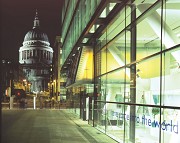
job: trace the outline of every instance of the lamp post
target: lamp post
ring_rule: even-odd
[[[29,93],[30,95],[31,91],[31,83],[28,83]]]
[[[8,108],[13,109],[13,99],[14,97],[12,95],[12,79],[10,79],[10,96],[9,94],[10,98],[10,107]]]
[[[53,97],[54,91],[53,87],[54,89],[53,81],[51,84],[51,97]]]
[[[51,85],[49,81],[48,83],[48,87],[49,97],[51,93]]]
[[[56,97],[56,80],[53,81],[54,87],[54,92],[53,97],[55,95]]]
[[[23,84],[25,89],[24,89],[26,93],[26,90],[27,86],[26,88],[27,80],[25,79],[23,79]]]

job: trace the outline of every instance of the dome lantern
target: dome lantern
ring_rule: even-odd
[[[46,33],[43,32],[40,28],[40,22],[38,17],[38,13],[36,9],[36,14],[35,15],[33,28],[29,31],[27,33],[24,38],[24,42],[35,40],[47,42],[49,43],[48,37]]]
[[[34,21],[34,25],[33,29],[40,26],[40,22],[39,21],[37,9],[36,8],[36,12]]]

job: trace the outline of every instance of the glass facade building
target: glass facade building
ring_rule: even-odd
[[[76,0],[74,1],[65,1],[62,18],[63,27],[62,28],[62,49],[63,55],[62,60],[63,64],[61,72],[66,78],[67,95],[72,102],[72,111],[80,115],[81,118],[87,120],[95,127],[119,142],[128,143],[180,143],[180,83],[180,12],[180,1],[178,0],[98,0]]]

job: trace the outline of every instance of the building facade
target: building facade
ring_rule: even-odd
[[[72,111],[80,115],[82,119],[87,120],[95,127],[119,142],[128,143],[150,143],[154,142],[161,143],[180,143],[180,86],[179,82],[180,78],[180,71],[179,67],[180,59],[180,1],[176,0],[92,0],[74,0],[76,1],[65,0],[62,15],[62,64],[61,73],[66,79],[67,97],[72,103]]]
[[[60,100],[62,101],[60,102],[65,101],[66,97],[65,95],[66,91],[65,87],[64,86],[64,78],[62,77],[61,76],[60,72],[62,64],[62,47],[61,38],[60,36],[56,36],[55,42],[54,45],[53,62],[52,67],[52,71],[50,85],[51,95],[55,96],[57,101],[59,102]]]
[[[23,70],[26,76],[27,80],[30,84],[30,91],[28,92],[32,92],[36,93],[39,92],[43,92],[48,91],[48,82],[50,81],[49,76],[50,65],[52,64],[53,53],[53,49],[50,46],[50,45],[47,34],[42,31],[40,27],[40,22],[38,16],[38,12],[36,11],[33,28],[29,31],[27,33],[24,38],[23,45],[19,50],[19,62],[23,68]]]
[[[24,83],[23,80],[25,77],[21,67],[20,68],[19,63],[15,63],[14,61],[7,59],[3,59],[1,62],[2,67],[1,74],[2,95],[1,96],[3,102],[10,99],[8,98],[11,97],[15,95],[15,94],[14,90],[16,89],[20,89],[25,90],[25,87],[23,83]]]

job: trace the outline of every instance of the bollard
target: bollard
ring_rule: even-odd
[[[36,97],[34,95],[33,99],[34,107],[33,109],[36,109]]]
[[[14,97],[12,97],[14,96],[10,97],[10,103],[8,104],[10,104],[9,108],[12,109],[13,109],[13,101]]]

